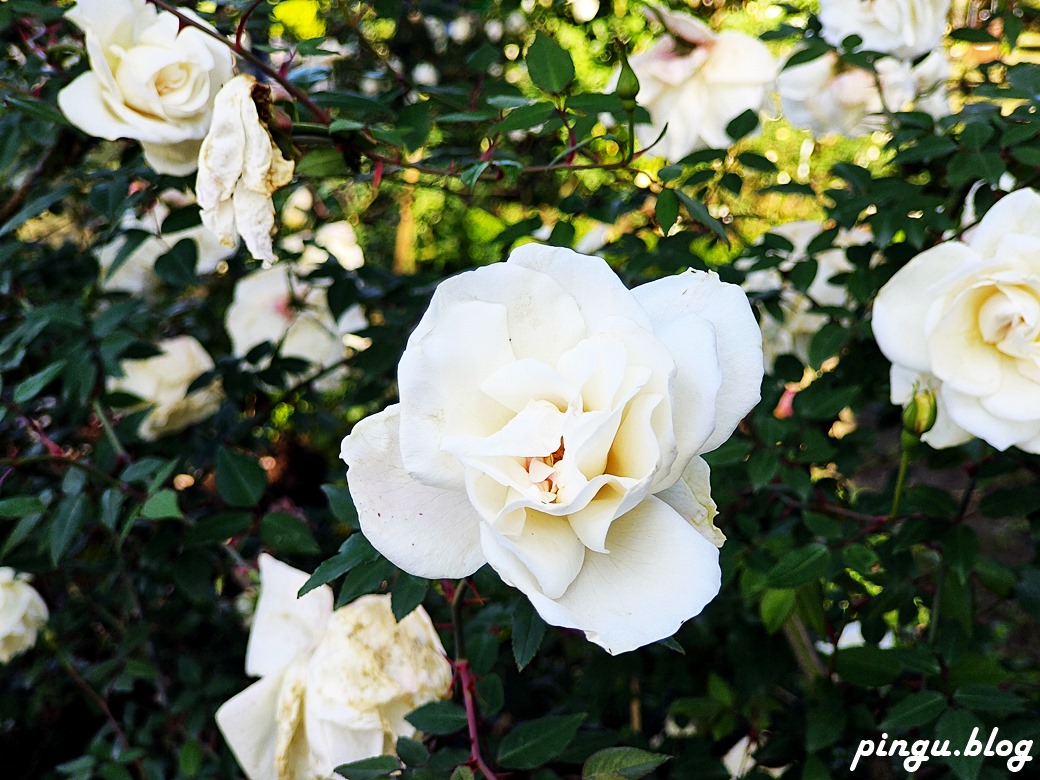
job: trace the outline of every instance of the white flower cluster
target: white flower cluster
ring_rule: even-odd
[[[821,0],[819,16],[823,38],[832,45],[839,46],[850,36],[858,36],[862,41],[860,48],[885,55],[875,62],[876,73],[844,63],[832,51],[812,60],[791,66],[782,71],[777,80],[784,116],[795,126],[806,128],[818,135],[834,133],[849,136],[863,135],[884,128],[886,112],[904,111],[910,106],[938,117],[951,113],[945,86],[950,74],[949,58],[941,46],[951,0]]]

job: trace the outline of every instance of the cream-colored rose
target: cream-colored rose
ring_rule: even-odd
[[[256,99],[257,93],[268,93],[264,100],[269,98],[269,88],[247,75],[239,75],[227,83],[217,95],[211,129],[202,143],[196,187],[203,222],[225,245],[232,246],[239,234],[253,257],[273,263],[275,259],[272,244],[274,221],[273,191],[292,181],[294,161],[285,159],[273,140],[258,111]]]
[[[179,336],[160,342],[157,346],[163,354],[140,360],[128,360],[121,363],[122,377],[109,378],[108,390],[127,392],[140,398],[153,407],[140,425],[139,434],[142,439],[149,441],[180,431],[209,417],[217,411],[223,399],[219,381],[189,394],[187,390],[196,379],[214,367],[213,360],[197,340],[190,336]]]
[[[142,0],[80,0],[65,16],[83,30],[91,69],[74,80],[58,94],[58,105],[69,121],[89,134],[106,139],[129,138],[141,141],[146,162],[158,173],[186,176],[196,169],[200,144],[209,129],[214,98],[221,86],[233,76],[230,48],[190,25],[181,29],[179,19]],[[189,9],[180,9],[185,14],[197,19]]]
[[[637,136],[643,147],[653,143],[667,124],[665,135],[651,152],[655,155],[675,162],[700,148],[727,148],[733,141],[726,131],[727,124],[747,110],[758,111],[765,106],[768,88],[777,76],[777,65],[765,44],[755,38],[733,30],[714,31],[692,16],[655,6],[647,15],[660,19],[667,31],[648,51],[631,55],[629,60],[641,86],[636,101],[650,113],[651,125],[637,125]],[[608,90],[616,87],[619,71],[615,73]]]
[[[274,343],[280,356],[300,358],[315,366],[327,368],[343,360],[346,352],[344,336],[367,327],[367,323],[358,305],[347,309],[337,322],[329,309],[326,290],[295,277],[287,263],[280,263],[274,267],[249,274],[237,282],[233,300],[226,313],[225,326],[231,339],[233,354],[243,358],[251,349],[265,342]]]
[[[843,65],[834,52],[828,52],[813,60],[788,68],[779,74],[777,81],[784,116],[793,126],[810,130],[816,135],[837,134],[855,137],[883,129],[885,125],[884,108],[896,112],[907,108],[914,95],[914,82],[908,63],[885,57],[876,62],[878,78],[864,69]],[[882,87],[880,93],[877,87],[878,79]]]
[[[398,566],[422,578],[462,577],[489,563],[504,581],[522,591],[549,624],[579,629],[611,653],[625,652],[671,635],[716,595],[720,585],[719,553],[707,464],[699,456],[720,446],[758,399],[762,374],[761,335],[745,293],[712,273],[689,271],[628,290],[604,261],[566,249],[527,244],[513,251],[507,262],[477,268],[440,283],[397,368],[400,402],[359,422],[342,444],[349,485],[366,538]]]
[[[903,404],[912,395],[915,384],[936,392],[938,407],[937,425],[922,438],[936,447],[951,446],[975,435],[1002,451],[1014,445],[1027,452],[1040,453],[1040,195],[1030,188],[1007,194],[984,215],[968,242],[948,241],[919,254],[897,272],[880,291],[874,304],[872,326],[879,347],[892,364],[892,401]]]
[[[433,624],[421,606],[397,623],[392,613],[389,596],[364,596],[334,612],[332,588],[323,585],[297,599],[297,593],[309,576],[265,554],[260,555],[261,593],[250,633],[246,657],[246,674],[262,678],[218,708],[216,722],[249,780],[307,780],[336,777],[332,769],[341,764],[383,754],[393,754],[397,737],[415,737],[416,731],[403,717],[421,704],[448,697],[453,673]]]
[[[38,592],[29,583],[29,575],[19,574],[9,567],[0,567],[0,663],[7,663],[15,656],[32,648],[36,642],[38,633],[48,620],[49,612],[46,604]]]
[[[150,296],[156,292],[162,283],[154,269],[156,261],[184,239],[193,240],[196,250],[196,274],[209,274],[215,272],[221,263],[234,254],[238,246],[227,247],[204,225],[164,233],[161,225],[170,211],[161,198],[149,211],[139,218],[131,214],[120,225],[125,230],[142,230],[152,234],[144,239],[115,270],[111,270],[127,239],[122,236],[95,250],[101,271],[100,288],[109,291],[123,291],[138,295]]]
[[[806,260],[808,245],[823,229],[823,224],[813,221],[797,221],[780,225],[771,231],[791,242],[793,248],[779,265],[765,270],[749,271],[743,286],[746,291],[759,293],[778,291],[780,305],[784,316],[782,321],[775,319],[764,305],[760,305],[760,324],[763,335],[763,351],[766,370],[771,371],[777,357],[782,354],[793,354],[806,364],[809,359],[809,347],[814,336],[828,320],[828,316],[814,310],[815,306],[845,307],[850,302],[846,287],[830,282],[836,275],[854,270],[844,251],[851,246],[868,243],[872,237],[864,227],[838,231],[833,248],[815,254],[817,272],[805,295],[796,289],[785,277],[797,264]],[[744,258],[735,263],[736,269],[747,271],[754,265],[754,259]]]
[[[822,35],[826,41],[838,47],[848,36],[857,35],[862,39],[861,49],[886,53],[907,59],[913,59],[938,47],[945,31],[951,0],[820,0],[819,18],[822,26]]]

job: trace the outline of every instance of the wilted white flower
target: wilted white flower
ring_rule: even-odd
[[[217,411],[223,399],[223,394],[218,381],[189,394],[187,389],[198,377],[214,368],[214,361],[197,340],[185,335],[161,341],[157,345],[161,355],[139,360],[126,360],[119,365],[124,376],[109,378],[108,391],[121,391],[135,395],[154,407],[140,425],[139,436],[146,441],[152,441],[162,436],[178,432],[209,417]]]
[[[809,358],[809,347],[813,337],[828,320],[827,315],[812,310],[815,306],[847,307],[850,299],[846,287],[830,282],[836,275],[854,270],[844,251],[848,247],[868,243],[871,239],[870,231],[860,227],[849,230],[840,230],[834,241],[834,247],[816,254],[817,272],[805,295],[783,277],[806,258],[809,244],[823,229],[823,224],[813,221],[797,221],[780,225],[771,231],[791,242],[793,248],[779,265],[765,270],[749,271],[743,286],[746,290],[757,293],[779,291],[783,320],[776,320],[764,305],[760,305],[760,323],[763,335],[763,351],[766,370],[771,371],[777,357],[782,354],[793,354],[806,364]],[[743,258],[734,264],[738,270],[749,270],[755,262],[752,258]]]
[[[808,129],[817,135],[835,134],[858,136],[885,128],[884,108],[894,112],[904,110],[914,96],[914,84],[909,64],[892,58],[881,58],[875,64],[879,77],[863,69],[844,65],[832,51],[815,59],[789,68],[779,74],[777,81],[784,116],[793,126]],[[879,80],[882,87],[880,93],[877,86]]]
[[[261,593],[249,636],[246,657],[246,674],[262,678],[221,706],[216,713],[216,722],[249,780],[276,780],[339,777],[332,770],[341,764],[383,754],[393,754],[397,737],[415,737],[415,730],[403,717],[421,704],[447,697],[451,682],[451,668],[432,623],[421,606],[397,623],[392,613],[389,596],[365,596],[333,612],[333,590],[325,585],[296,598],[309,576],[265,554],[260,555]]]
[[[183,240],[188,239],[194,242],[196,251],[196,274],[207,274],[215,272],[221,263],[235,253],[237,244],[233,247],[224,246],[208,228],[202,225],[166,233],[162,232],[162,224],[170,210],[161,199],[141,219],[130,214],[120,225],[125,230],[142,230],[152,234],[144,239],[115,270],[111,270],[128,239],[123,235],[95,250],[101,270],[100,288],[109,291],[123,291],[138,295],[151,295],[159,288],[161,280],[155,270],[156,261]]]
[[[36,641],[39,630],[45,625],[49,617],[49,611],[46,604],[38,592],[29,583],[29,575],[16,573],[11,567],[0,567],[0,663],[7,663],[15,656],[32,648]]]
[[[69,121],[91,135],[111,140],[127,137],[141,142],[147,164],[160,174],[187,175],[196,169],[200,144],[209,129],[214,98],[221,86],[233,76],[230,49],[198,29],[188,26],[181,28],[177,17],[141,0],[80,0],[65,16],[84,31],[91,69],[74,80],[58,94],[58,105]],[[179,11],[201,22],[189,9]]]
[[[225,245],[232,246],[239,234],[254,258],[275,262],[271,238],[274,228],[273,192],[292,180],[294,162],[284,158],[258,114],[257,100],[269,100],[269,88],[247,75],[239,75],[227,83],[217,95],[211,130],[202,143],[196,189],[203,222]]]
[[[468,271],[441,283],[408,344],[398,369],[399,403],[358,423],[342,445],[349,483],[365,536],[396,565],[420,577],[466,577],[487,561],[508,584],[522,591],[548,623],[580,629],[613,654],[668,637],[715,596],[721,584],[717,547],[724,539],[714,526],[707,464],[698,456],[724,443],[746,412],[757,402],[762,374],[761,335],[744,292],[711,273],[690,271],[628,290],[602,259],[529,243],[513,251],[508,261]]]
[[[765,106],[768,88],[776,78],[777,65],[765,44],[755,38],[733,30],[714,32],[694,16],[656,7],[652,13],[659,17],[669,33],[658,39],[648,51],[631,55],[629,61],[641,85],[636,101],[650,113],[651,125],[637,125],[637,138],[645,147],[654,142],[667,125],[664,137],[651,151],[658,156],[674,161],[702,148],[726,148],[733,142],[725,129],[731,121],[748,110],[758,111]],[[609,90],[616,86],[620,71],[614,73]]]
[[[880,349],[892,363],[892,401],[905,404],[917,384],[936,393],[939,411],[934,427],[921,438],[936,447],[956,445],[975,435],[1001,451],[1015,445],[1026,452],[1040,453],[1040,196],[1033,189],[1022,189],[1005,196],[986,213],[967,242],[947,241],[914,257],[880,290],[873,307],[872,327]]]
[[[822,26],[822,35],[826,41],[838,47],[848,36],[857,35],[862,39],[861,48],[890,54],[907,59],[913,59],[938,47],[945,31],[951,0],[820,0],[819,18]]]
[[[337,322],[329,309],[326,290],[295,277],[286,263],[281,263],[271,268],[254,272],[242,278],[236,285],[232,303],[227,310],[225,323],[235,356],[242,357],[259,344],[272,342],[281,356],[300,358],[315,366],[327,368],[343,360],[346,352],[343,336],[368,326],[359,306],[348,308]],[[333,373],[318,387],[328,387],[337,380]]]

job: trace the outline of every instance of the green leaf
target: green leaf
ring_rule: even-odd
[[[406,720],[418,730],[428,734],[439,735],[446,735],[464,728],[467,724],[467,718],[464,709],[457,704],[447,701],[437,701],[425,704],[405,716]]]
[[[819,578],[823,575],[827,568],[830,556],[827,547],[819,543],[811,543],[803,547],[798,548],[786,554],[766,575],[766,581],[767,587],[781,589],[794,588]]]
[[[761,619],[768,634],[773,634],[780,628],[795,605],[796,598],[795,589],[769,589],[764,592],[759,607]]]
[[[336,520],[347,525],[356,530],[359,528],[358,515],[348,488],[325,483],[321,488],[328,500],[331,513]]]
[[[190,545],[203,545],[222,541],[248,532],[252,524],[252,514],[242,511],[222,512],[201,518],[193,528],[188,532],[186,542]]]
[[[954,693],[953,699],[956,704],[978,712],[992,712],[1006,714],[1019,712],[1025,708],[1025,700],[1010,692],[988,685],[964,685]]]
[[[68,195],[74,190],[72,186],[64,186],[58,189],[48,192],[31,201],[16,213],[5,223],[0,228],[0,239],[13,231],[30,219],[37,216]]]
[[[201,768],[203,763],[204,755],[203,751],[198,742],[193,739],[185,743],[181,749],[178,761],[180,772],[185,776],[190,778],[196,776]]]
[[[638,780],[648,775],[665,762],[669,760],[671,756],[654,753],[632,747],[613,747],[598,751],[587,759],[582,770],[582,780],[607,780],[611,777],[621,777],[630,780]]]
[[[681,190],[673,190],[676,195],[686,208],[691,218],[695,221],[709,228],[727,247],[730,243],[729,238],[721,222],[712,216],[705,205],[687,194]]]
[[[17,518],[44,511],[45,506],[39,498],[34,496],[15,496],[0,500],[0,517],[7,518]]]
[[[297,594],[300,598],[308,592],[341,576],[360,564],[375,561],[379,558],[379,554],[362,534],[354,533],[345,541],[336,555],[322,562],[300,589]]]
[[[255,458],[247,454],[222,446],[217,452],[215,480],[218,492],[225,502],[233,506],[253,506],[258,502],[267,485],[266,474]]]
[[[337,766],[334,771],[348,780],[383,780],[392,777],[394,773],[400,770],[400,762],[394,756],[377,756]]]
[[[814,368],[819,368],[821,364],[830,358],[838,354],[848,337],[848,331],[838,323],[830,322],[821,327],[814,335],[811,341],[808,354],[810,366]]]
[[[983,724],[971,712],[964,710],[951,710],[942,715],[936,726],[936,738],[941,741],[949,741],[952,750],[955,746],[965,746],[975,729],[979,729],[979,733],[983,733]],[[942,759],[950,768],[958,780],[975,780],[978,776],[985,758],[981,753],[977,756],[953,756]]]
[[[513,613],[512,630],[512,643],[514,658],[517,664],[518,669],[522,670],[534,657],[543,639],[546,629],[546,624],[536,611],[527,598],[521,597]]]
[[[183,288],[197,283],[196,268],[198,256],[198,246],[194,239],[184,238],[177,242],[175,246],[156,259],[154,267],[156,274],[167,283],[176,288]]]
[[[335,605],[337,609],[363,595],[381,590],[385,584],[396,573],[396,568],[384,558],[379,557],[374,560],[356,566],[346,575],[339,591]]]
[[[87,516],[89,507],[89,500],[86,494],[82,493],[74,496],[68,496],[59,503],[50,527],[50,556],[52,564],[56,566],[79,532]]]
[[[749,108],[728,123],[726,129],[727,134],[735,141],[739,140],[752,132],[759,125],[759,117],[757,112]]]
[[[457,766],[448,780],[475,780],[475,776],[473,770],[466,766]]]
[[[408,766],[422,766],[430,759],[430,752],[422,743],[407,737],[399,737],[396,743],[396,752],[399,758]]]
[[[284,512],[269,512],[262,517],[260,523],[260,536],[265,545],[269,546],[274,552],[289,554],[311,554],[320,552],[320,548],[306,524],[295,516]]]
[[[838,675],[849,683],[869,688],[874,688],[891,683],[899,674],[900,668],[897,657],[889,652],[873,646],[862,646],[843,649],[837,652],[836,667]]]
[[[553,94],[561,93],[573,81],[575,74],[574,65],[568,52],[561,47],[557,42],[538,30],[534,41],[528,49],[525,59],[531,79],[540,89]]]
[[[23,404],[38,395],[64,368],[66,361],[62,359],[50,365],[46,368],[21,382],[15,389],[13,399],[16,404]]]
[[[505,736],[500,744],[497,756],[498,762],[503,768],[524,770],[533,769],[546,763],[562,752],[573,739],[586,716],[585,712],[562,716],[550,716],[520,724]]]
[[[517,130],[527,130],[543,123],[556,113],[556,109],[551,103],[542,102],[531,105],[522,106],[511,111],[500,121],[491,128],[489,134],[505,133]]]
[[[301,160],[296,164],[295,171],[298,176],[321,178],[331,176],[342,175],[348,173],[348,169],[341,152],[336,149],[315,149],[305,154]]]
[[[182,514],[178,506],[177,495],[172,489],[162,489],[147,499],[141,510],[141,515],[147,519],[181,518]]]
[[[405,572],[401,572],[395,581],[391,589],[391,600],[392,610],[396,620],[400,621],[420,605],[425,597],[429,586],[429,580],[409,574]]]
[[[938,717],[946,708],[946,699],[942,694],[936,691],[922,691],[909,695],[890,709],[887,718],[880,724],[879,729],[886,730],[912,728],[928,723]]]
[[[658,194],[655,209],[655,216],[658,223],[666,236],[678,218],[679,208],[679,201],[673,190],[668,189],[664,189]]]

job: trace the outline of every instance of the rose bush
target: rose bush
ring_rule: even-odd
[[[935,426],[923,439],[937,447],[954,446],[976,435],[1001,451],[1014,445],[1028,452],[1040,452],[1040,267],[1040,194],[1026,188],[1005,196],[983,217],[967,243],[951,240],[916,256],[879,291],[873,310],[872,329],[882,351],[892,363],[892,401],[901,404],[908,402],[916,385],[936,391],[938,402],[938,415]]]
[[[292,180],[294,162],[284,157],[272,138],[258,111],[257,96],[269,95],[270,87],[258,84],[252,76],[240,75],[228,82],[216,96],[212,127],[203,142],[199,155],[199,169],[196,184],[196,193],[201,210],[202,221],[226,246],[233,246],[240,235],[252,256],[271,263],[275,262],[271,236],[275,229],[272,193]]]
[[[259,557],[261,590],[252,624],[246,658],[246,674],[262,678],[220,707],[216,721],[249,780],[283,780],[333,776],[333,769],[343,763],[392,752],[398,736],[414,737],[415,729],[403,717],[421,704],[446,697],[451,681],[451,669],[430,619],[420,606],[397,623],[391,610],[389,596],[365,596],[334,612],[332,588],[321,586],[296,599],[309,576],[265,554]]]
[[[425,577],[461,577],[489,562],[504,580],[524,593],[548,623],[579,629],[614,654],[669,636],[717,594],[720,576],[707,467],[698,456],[721,445],[758,398],[762,373],[761,336],[743,291],[709,273],[692,271],[627,290],[603,260],[534,244],[515,249],[507,262],[466,273],[442,283],[408,343],[397,373],[401,402],[360,422],[343,442],[342,454],[364,533],[383,554],[406,571]]]
[[[819,18],[822,25],[822,36],[833,45],[838,46],[849,36],[856,35],[862,39],[861,48],[894,55],[906,59],[913,59],[938,47],[946,29],[951,0],[821,0]]]
[[[200,145],[209,128],[214,100],[220,87],[232,77],[232,62],[229,48],[193,27],[180,28],[179,20],[170,13],[160,11],[144,0],[80,0],[65,16],[84,31],[90,67],[58,94],[58,104],[68,120],[87,133],[110,140],[127,137],[141,142],[147,164],[160,174],[185,175],[195,171]],[[202,22],[190,11],[183,11],[193,19]]]
[[[46,603],[30,583],[27,575],[18,573],[10,567],[0,567],[0,665],[9,662],[13,657],[30,649],[35,645],[38,633],[47,622],[49,613]]]

